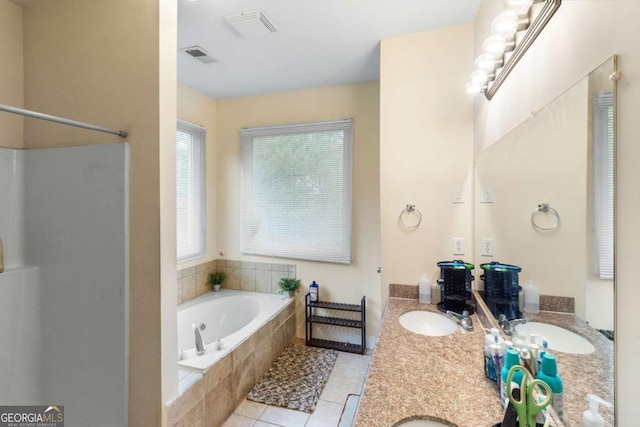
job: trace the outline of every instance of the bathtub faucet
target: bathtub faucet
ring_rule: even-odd
[[[192,324],[193,332],[194,330],[196,353],[199,355],[203,355],[206,351],[206,346],[205,344],[199,328],[194,324]]]

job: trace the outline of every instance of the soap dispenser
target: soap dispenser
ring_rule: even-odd
[[[583,427],[604,427],[605,423],[603,418],[598,412],[600,403],[601,404],[607,407],[613,407],[610,403],[605,401],[599,397],[592,394],[588,394],[587,399],[589,403],[589,410],[583,412]]]

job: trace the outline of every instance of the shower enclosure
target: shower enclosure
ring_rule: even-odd
[[[128,293],[128,156],[129,148],[127,142],[71,147],[19,150],[0,148],[0,237],[3,241],[5,272],[0,275],[0,405],[63,405],[68,425],[127,425]]]

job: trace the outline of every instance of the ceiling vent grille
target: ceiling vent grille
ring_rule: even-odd
[[[225,17],[226,21],[241,35],[246,38],[255,37],[277,32],[275,25],[266,17],[262,11],[258,9],[255,9],[227,15]]]
[[[214,62],[218,62],[207,53],[202,47],[198,46],[193,46],[189,47],[183,48],[181,50],[188,55],[195,59],[205,64],[213,63]]]

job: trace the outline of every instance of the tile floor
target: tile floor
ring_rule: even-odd
[[[314,413],[308,414],[304,412],[267,405],[245,399],[231,416],[227,420],[222,427],[272,427],[276,426],[287,427],[351,427],[355,415],[358,399],[349,395],[360,396],[371,359],[371,354],[361,355],[339,352],[335,365],[330,374]]]

